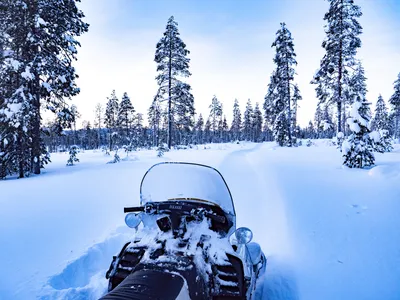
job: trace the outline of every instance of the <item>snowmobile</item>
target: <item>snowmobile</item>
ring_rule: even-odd
[[[131,241],[125,244],[118,255],[114,256],[106,276],[109,281],[108,292],[101,300],[122,299],[215,299],[256,299],[262,288],[261,278],[266,268],[266,259],[259,245],[251,241],[253,235],[250,229],[243,227],[236,229],[236,217],[231,193],[220,172],[209,166],[190,163],[164,162],[152,166],[143,177],[140,188],[140,206],[124,208],[126,224],[135,230],[135,234]]]

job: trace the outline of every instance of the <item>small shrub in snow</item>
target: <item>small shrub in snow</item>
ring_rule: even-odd
[[[120,162],[120,158],[118,154],[118,151],[116,151],[114,155],[114,156],[113,160],[109,161],[108,164],[116,163]]]
[[[77,155],[78,151],[77,146],[73,145],[75,146],[71,146],[69,153],[69,158],[67,162],[67,166],[72,166],[75,164],[73,163],[79,162],[79,158],[78,160]]]
[[[361,168],[373,166],[375,161],[375,158],[372,152],[373,148],[370,136],[369,123],[369,109],[368,104],[365,99],[358,99],[353,105],[350,114],[351,118],[349,118],[347,122],[352,133],[347,140],[343,142],[342,146],[343,160],[343,164],[351,168]]]
[[[311,139],[308,139],[306,143],[306,146],[309,147],[313,145],[313,141],[312,143]]]
[[[378,131],[374,131],[370,133],[371,143],[372,143],[373,151],[381,153],[387,152],[391,152],[393,149],[392,140],[387,130],[380,130]]]
[[[344,139],[344,134],[341,132],[339,132],[336,137],[335,143],[336,141],[337,149],[339,149],[342,153],[342,146]]]
[[[164,153],[169,151],[168,146],[165,144],[160,144],[160,145],[157,149],[157,155],[158,157],[162,157],[164,154]]]

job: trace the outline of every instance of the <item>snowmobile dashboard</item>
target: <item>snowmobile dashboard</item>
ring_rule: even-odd
[[[138,207],[124,207],[124,213],[135,212],[142,212],[151,215],[166,215],[166,217],[160,218],[157,223],[161,231],[167,231],[172,230],[177,233],[182,228],[182,220],[184,219],[185,223],[194,222],[200,222],[206,218],[211,221],[210,228],[216,232],[227,233],[232,225],[225,213],[219,206],[207,201],[198,201],[195,199],[171,199],[171,200],[160,202],[148,202],[146,205]]]

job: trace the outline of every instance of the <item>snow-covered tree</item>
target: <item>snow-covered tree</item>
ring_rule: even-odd
[[[255,106],[252,117],[252,121],[253,141],[256,142],[260,142],[261,140],[262,128],[263,122],[263,118],[261,110],[260,110],[258,102],[255,105]]]
[[[209,119],[211,123],[211,127],[213,132],[213,142],[216,142],[218,138],[217,135],[217,131],[219,122],[222,121],[222,116],[223,112],[222,103],[218,100],[216,96],[214,95],[212,99],[212,101],[209,107],[210,111],[210,115]]]
[[[371,122],[371,130],[375,130],[379,131],[380,130],[388,130],[388,125],[389,127],[388,120],[388,114],[384,99],[381,95],[379,95],[375,108],[375,114]]]
[[[149,125],[152,130],[153,142],[152,141],[153,146],[158,146],[159,142],[160,127],[161,125],[162,110],[160,106],[160,102],[158,101],[156,97],[153,100],[151,105],[148,110],[148,121]]]
[[[317,106],[315,113],[314,119],[314,123],[316,132],[316,136],[317,138],[321,138],[322,136],[324,121],[324,113],[322,109],[321,108],[321,103],[318,103]]]
[[[175,85],[174,92],[176,96],[174,107],[174,115],[175,127],[178,131],[180,135],[179,144],[188,144],[190,141],[190,136],[194,126],[194,117],[195,113],[194,102],[194,98],[190,91],[191,89],[190,85],[180,82]]]
[[[352,70],[356,64],[355,56],[358,48],[362,45],[359,36],[363,30],[357,19],[362,15],[360,7],[355,4],[353,0],[328,0],[330,5],[329,11],[325,14],[324,19],[327,24],[325,28],[326,37],[321,46],[325,49],[325,53],[321,61],[319,69],[314,76],[312,83],[317,85],[316,91],[318,99],[323,103],[330,105],[336,104],[337,112],[337,132],[343,132],[343,122],[342,111],[346,102],[351,99],[350,94],[346,94]],[[350,98],[346,100],[346,95]]]
[[[231,130],[233,140],[240,140],[241,130],[242,125],[241,114],[239,104],[237,99],[235,99],[233,107],[233,117],[232,121]]]
[[[55,113],[59,120],[59,124],[69,126],[72,119],[70,108],[66,101],[80,92],[75,83],[77,76],[75,69],[72,65],[77,56],[77,48],[81,45],[75,38],[81,35],[88,30],[88,25],[82,21],[84,14],[76,6],[77,0],[38,0],[34,1],[22,0],[3,0],[0,4],[0,36],[2,52],[2,64],[0,72],[0,88],[2,100],[0,104],[0,123],[7,123],[5,130],[1,135],[2,145],[7,139],[7,146],[2,153],[1,163],[12,164],[5,168],[18,171],[20,178],[31,171],[36,174],[40,174],[40,170],[49,160],[42,138],[41,125],[41,112],[48,111]]]
[[[399,126],[400,122],[400,72],[397,79],[394,83],[394,92],[389,101],[390,104],[392,109],[394,122],[394,135],[397,139],[400,135],[400,130]]]
[[[73,163],[79,162],[79,159],[77,157],[78,150],[76,145],[74,145],[70,147],[69,156],[69,158],[67,162],[67,166],[72,166],[75,164]]]
[[[190,60],[187,56],[190,52],[186,49],[186,45],[179,36],[178,25],[173,16],[171,16],[168,21],[164,35],[157,44],[156,48],[155,59],[158,74],[156,78],[159,86],[156,98],[160,101],[167,102],[168,126],[168,136],[167,145],[170,150],[172,143],[172,134],[175,112],[174,107],[178,100],[181,106],[184,102],[180,98],[183,94],[188,108],[184,111],[190,111],[193,109],[190,107],[193,103],[193,97],[190,92],[190,86],[186,83],[184,83],[178,78],[183,77],[188,77],[192,74],[189,71],[189,64]]]
[[[279,138],[278,144],[290,146],[296,141],[292,137],[296,128],[297,108],[297,101],[301,99],[300,92],[297,85],[294,82],[294,76],[296,73],[294,68],[297,63],[293,40],[290,32],[287,28],[285,23],[281,23],[281,28],[277,31],[275,40],[272,45],[276,51],[275,56],[273,60],[276,66],[271,76],[267,94],[265,98],[264,106],[266,121],[273,129],[274,137]],[[281,126],[287,126],[286,129]]]
[[[343,142],[342,146],[343,164],[351,168],[361,168],[373,166],[375,161],[370,134],[369,124],[370,118],[370,111],[369,104],[365,99],[358,96],[353,104],[350,113],[350,117],[347,121],[351,133],[347,139]]]
[[[127,93],[125,91],[122,98],[118,108],[117,122],[118,126],[122,131],[125,136],[125,141],[128,142],[130,141],[130,133],[134,119],[134,114],[135,110],[129,97]]]
[[[244,111],[243,130],[243,139],[247,141],[251,141],[252,140],[253,126],[253,109],[252,104],[250,99],[248,99],[246,106],[245,113]]]
[[[204,120],[202,114],[200,114],[195,126],[195,132],[196,136],[195,139],[197,144],[199,144],[203,143],[204,135],[203,129],[204,125]]]
[[[212,126],[211,123],[210,118],[208,118],[205,124],[204,129],[204,142],[206,143],[210,143],[212,139],[211,126]]]
[[[97,103],[95,107],[94,114],[95,112],[94,125],[97,129],[97,135],[96,148],[99,148],[101,144],[101,129],[103,122],[104,118],[103,117],[104,111],[103,106],[99,103]]]
[[[115,90],[113,90],[110,97],[108,97],[108,101],[106,107],[104,119],[104,122],[109,132],[109,148],[111,152],[114,144],[114,142],[115,138],[117,134],[116,130],[118,125],[118,116],[119,106],[118,99],[115,93]]]

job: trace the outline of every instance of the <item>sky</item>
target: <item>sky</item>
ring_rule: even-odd
[[[304,127],[313,119],[317,101],[314,86],[310,82],[324,54],[321,44],[325,36],[323,17],[329,6],[328,2],[323,0],[114,0],[82,0],[79,6],[86,15],[85,19],[90,25],[89,32],[78,38],[82,46],[78,51],[78,60],[75,65],[79,78],[77,82],[82,92],[72,100],[82,115],[79,123],[86,120],[93,124],[95,104],[101,103],[104,107],[113,88],[119,98],[127,91],[136,110],[145,116],[157,90],[154,56],[156,44],[163,35],[168,18],[173,15],[178,24],[179,32],[189,51],[191,77],[186,80],[192,87],[197,115],[208,116],[211,100],[214,94],[223,104],[228,122],[232,119],[233,102],[237,98],[243,114],[247,99],[262,106],[273,67],[274,50],[271,46],[281,22],[285,22],[294,39],[297,62],[295,81],[299,86],[303,99],[299,104],[298,123]],[[357,57],[362,60],[366,71],[368,90],[367,99],[374,104],[380,93],[387,102],[393,92],[393,83],[400,72],[400,0],[355,0],[356,4],[360,5],[363,13],[360,22],[363,28],[362,45]]]

